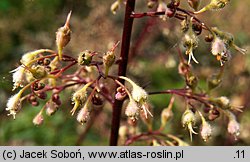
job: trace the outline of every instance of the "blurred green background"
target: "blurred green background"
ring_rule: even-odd
[[[109,105],[99,116],[83,141],[81,137],[86,126],[79,125],[69,112],[72,107],[69,98],[70,94],[65,93],[62,107],[53,117],[45,117],[43,126],[35,127],[32,122],[33,117],[38,113],[42,103],[37,107],[33,107],[25,102],[15,121],[6,115],[5,107],[7,99],[12,95],[12,78],[9,72],[19,65],[19,61],[23,53],[36,49],[45,48],[55,49],[55,33],[58,27],[63,25],[68,12],[72,10],[71,28],[73,33],[71,41],[65,49],[65,53],[71,53],[74,57],[82,50],[106,51],[110,43],[121,39],[123,22],[124,6],[114,16],[109,9],[113,0],[31,0],[0,0],[0,7],[0,112],[0,145],[108,145],[108,141],[110,128],[111,110]],[[175,46],[180,42],[181,38],[179,21],[175,19],[164,21],[156,18],[135,19],[133,32],[131,53],[135,54],[128,67],[128,74],[148,90],[157,90],[181,88],[186,84],[183,79],[178,73],[178,58]],[[242,131],[238,141],[234,141],[226,132],[226,120],[222,118],[213,123],[215,131],[214,138],[205,144],[199,136],[195,136],[192,145],[250,145],[250,99],[250,54],[244,55],[232,50],[232,58],[226,67],[222,86],[213,92],[212,96],[228,96],[235,105],[241,105],[245,107],[244,112],[238,115]],[[233,1],[223,10],[215,12],[207,12],[199,17],[210,26],[216,26],[233,34],[238,45],[248,49],[250,41],[249,14],[250,1]],[[205,89],[207,77],[219,71],[220,65],[210,53],[210,44],[205,42],[202,34],[199,47],[194,53],[200,64],[194,66],[194,72],[199,79],[199,86]],[[182,99],[178,98],[174,106],[174,118],[169,124],[165,131],[181,137],[190,143],[188,132],[181,125],[181,115],[185,108]],[[154,109],[154,125],[157,129],[160,124],[160,114],[162,109],[168,105],[170,96],[165,95],[149,97]],[[146,1],[138,0],[136,11],[147,11]],[[187,7],[184,1],[181,7]],[[127,120],[124,116],[122,124]],[[141,131],[146,129],[142,126]]]

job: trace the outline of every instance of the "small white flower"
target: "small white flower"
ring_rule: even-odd
[[[131,94],[133,99],[137,102],[140,103],[142,103],[146,101],[148,97],[148,95],[146,91],[140,87],[134,84],[133,87]]]
[[[189,58],[188,59],[188,64],[190,64],[191,60],[191,59],[196,63],[198,64],[199,63],[194,56],[193,51],[195,49],[198,47],[198,40],[197,36],[193,33],[192,29],[189,29],[187,33],[184,35],[183,40],[183,44],[186,49],[186,56],[187,54]]]
[[[235,136],[236,137],[240,135],[240,124],[234,119],[233,119],[229,121],[227,129],[229,131],[227,132]]]
[[[26,81],[25,72],[25,68],[21,66],[20,66],[15,69],[9,72],[12,73],[13,73],[12,79],[13,77],[13,84],[14,82],[13,86],[13,90],[12,88],[13,92],[16,88],[21,87],[23,87]]]
[[[183,127],[187,127],[189,131],[190,134],[190,138],[192,142],[192,134],[198,134],[193,130],[193,126],[195,123],[195,114],[191,111],[193,110],[187,109],[186,110],[183,114],[182,117],[182,121]]]
[[[120,78],[125,80],[129,82],[132,86],[132,88],[131,95],[129,95],[130,101],[131,103],[128,104],[135,105],[139,108],[143,110],[146,118],[147,118],[147,114],[150,114],[148,115],[152,116],[151,112],[149,111],[147,107],[147,103],[148,95],[146,91],[135,83],[135,82],[130,79],[126,77],[120,76]],[[131,106],[134,107],[136,106]],[[133,113],[135,113],[134,111]]]
[[[46,108],[46,114],[50,116],[54,114],[58,109],[58,105],[54,102],[53,101],[49,101],[48,103],[47,101]]]
[[[223,40],[217,37],[216,37],[212,43],[211,51],[213,55],[218,56],[216,55],[223,56],[227,51],[227,49],[225,44]]]
[[[134,100],[130,100],[125,110],[125,114],[129,117],[134,120],[138,118],[140,108],[139,108],[137,104]]]
[[[8,117],[9,115],[13,115],[14,120],[15,118],[15,116],[17,112],[21,109],[21,102],[20,97],[22,96],[18,93],[12,96],[8,99],[7,106],[6,110],[9,111]]]
[[[42,124],[44,120],[42,113],[43,112],[39,112],[34,118],[33,120],[33,124],[37,126]]]
[[[200,131],[201,135],[201,136],[204,141],[206,141],[210,138],[212,134],[212,130],[211,125],[207,122],[206,121],[202,122],[202,124],[201,133]]]
[[[79,112],[77,116],[77,121],[82,124],[82,125],[88,121],[90,117],[90,113],[87,108],[87,107],[84,106]]]

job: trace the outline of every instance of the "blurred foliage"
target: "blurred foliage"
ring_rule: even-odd
[[[6,0],[0,0],[0,89],[1,105],[0,109],[1,113],[0,126],[0,145],[75,145],[83,131],[85,126],[79,125],[74,118],[69,113],[72,106],[69,99],[70,94],[65,94],[63,104],[55,115],[51,117],[46,117],[43,125],[38,127],[33,126],[32,120],[41,107],[35,107],[25,104],[15,120],[7,116],[5,110],[6,100],[12,93],[11,77],[9,71],[15,68],[22,54],[28,51],[41,48],[50,48],[55,49],[55,32],[63,23],[68,12],[72,9],[73,13],[71,22],[72,32],[72,39],[65,51],[74,55],[86,49],[99,51],[103,51],[107,50],[110,43],[121,39],[122,28],[124,9],[120,10],[116,15],[112,15],[109,8],[114,0],[106,0],[104,1],[94,0]],[[149,91],[167,89],[180,88],[185,85],[183,78],[178,73],[178,58],[175,46],[179,41],[181,37],[179,30],[179,20],[171,20],[164,22],[156,18],[135,19],[132,37],[132,49],[136,57],[134,57],[129,65],[128,75],[136,80]],[[235,105],[245,105],[244,113],[239,114],[242,128],[242,132],[239,141],[235,141],[227,135],[226,128],[222,128],[218,126],[214,127],[216,133],[211,141],[207,143],[201,141],[200,137],[194,136],[194,145],[250,145],[250,139],[249,124],[250,92],[250,55],[244,56],[232,50],[232,59],[226,68],[222,86],[211,93],[215,96],[228,95]],[[236,43],[248,49],[250,41],[250,33],[249,29],[250,21],[248,21],[250,1],[233,1],[230,5],[223,10],[216,12],[207,12],[199,17],[211,26],[218,26],[222,29],[235,35]],[[206,78],[210,75],[218,72],[220,65],[210,53],[210,45],[201,39],[200,45],[195,54],[200,63],[194,66],[194,71],[199,79],[199,86],[204,88],[206,85]],[[111,110],[108,105],[98,117],[94,125],[87,134],[86,139],[80,144],[85,145],[107,145],[110,128],[110,120]],[[189,137],[187,131],[182,128],[180,119],[185,106],[180,97],[174,105],[174,118],[169,124],[165,131],[176,135],[189,141]],[[167,107],[170,97],[169,95],[157,95],[150,98],[154,112],[154,124],[156,128],[160,126],[160,114],[162,109]],[[143,11],[147,10],[145,1],[138,1],[137,6],[137,10]],[[142,35],[142,32],[148,24],[147,34]],[[226,120],[222,119],[217,122],[226,124]],[[138,39],[142,37],[142,41],[138,44]],[[133,44],[137,44],[136,48]]]

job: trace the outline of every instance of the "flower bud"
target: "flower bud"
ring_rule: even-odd
[[[173,117],[173,114],[172,109],[166,108],[162,111],[161,116],[161,128],[164,128],[169,120]]]
[[[153,8],[156,2],[157,1],[152,0],[148,0],[147,4],[148,8]]]
[[[198,14],[199,14],[209,10],[218,10],[223,8],[227,5],[226,4],[230,2],[230,0],[211,0],[211,1],[208,5],[204,7],[200,10],[196,12],[193,13]]]
[[[71,38],[71,32],[69,24],[70,19],[71,15],[71,10],[68,15],[64,26],[59,28],[56,33],[56,42],[58,50],[59,59],[62,60],[62,51],[64,47],[68,44]]]
[[[102,106],[103,104],[103,100],[99,94],[94,94],[92,98],[92,101],[93,105],[98,106]]]
[[[198,83],[198,78],[196,76],[192,75],[186,77],[186,82],[187,86],[191,88],[193,90],[197,87]]]
[[[39,106],[39,102],[38,101],[34,101],[30,103],[32,104],[30,105],[35,106]]]
[[[42,90],[45,86],[45,84],[40,82],[35,82],[33,86],[33,90],[36,91]]]
[[[210,109],[209,112],[208,118],[211,122],[212,121],[216,119],[220,116],[220,112],[216,109],[212,108],[214,109]]]
[[[113,14],[116,14],[117,11],[120,7],[122,0],[117,0],[111,5],[110,9]]]
[[[205,41],[208,42],[212,42],[214,40],[214,36],[211,34],[209,34],[205,36]]]
[[[59,94],[56,93],[52,95],[52,100],[56,105],[60,106],[62,102],[61,102]]]
[[[119,100],[123,100],[127,95],[127,94],[124,88],[120,87],[118,87],[116,91],[118,92],[115,94],[115,99]]]
[[[43,65],[47,66],[48,65],[50,64],[51,60],[49,58],[45,58],[43,61]]]
[[[83,125],[85,123],[89,120],[90,116],[90,112],[89,112],[87,107],[85,106],[82,108],[81,109],[78,114],[77,117],[77,121],[81,124]]]
[[[42,113],[42,111],[38,113],[33,119],[33,124],[37,126],[41,125],[42,124],[44,119]]]
[[[221,84],[222,80],[217,76],[219,75],[213,75],[209,78],[208,78],[207,82],[208,86],[208,89],[211,90],[217,87]]]
[[[51,50],[47,49],[40,49],[38,50],[32,51],[24,54],[21,59],[20,62],[24,65],[29,67],[29,63],[36,58],[37,55],[41,53],[48,52],[52,52]]]
[[[195,10],[196,11],[197,11],[200,4],[200,0],[188,0],[188,2],[189,6]]]
[[[167,108],[163,109],[163,111],[161,113],[161,128],[159,129],[163,129],[166,125],[167,123],[173,116],[174,115],[172,110],[174,101],[175,99],[176,98],[172,97],[169,104]]]
[[[116,56],[115,57],[114,51],[108,51],[103,57],[103,62],[105,69],[105,76],[107,76],[109,71],[110,67],[114,64]]]
[[[45,98],[46,100],[47,96],[46,92],[39,92],[38,94],[37,92],[37,97],[39,97],[39,98],[44,100]]]
[[[230,101],[227,97],[223,96],[220,97],[212,99],[212,101],[216,104],[221,108],[223,109],[227,109],[230,108]]]

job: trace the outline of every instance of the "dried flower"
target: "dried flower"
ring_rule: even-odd
[[[199,14],[209,10],[218,10],[223,8],[227,5],[226,4],[230,2],[230,0],[211,0],[211,1],[208,5],[204,7],[200,10],[196,12],[193,13],[198,14]]]
[[[109,71],[110,67],[114,64],[116,56],[115,55],[114,51],[108,51],[103,57],[103,62],[105,69],[105,76],[107,76]]]
[[[15,116],[17,112],[21,109],[21,98],[20,100],[21,96],[21,93],[20,92],[10,97],[7,102],[7,106],[6,110],[9,111],[8,117],[10,115],[12,115],[15,120]]]
[[[182,121],[183,127],[187,127],[189,131],[191,140],[192,142],[192,134],[198,134],[193,130],[193,126],[195,123],[195,115],[192,110],[189,109],[185,109],[187,110],[183,113],[182,117]]]
[[[42,111],[40,111],[34,118],[33,120],[33,124],[37,126],[42,124],[44,119],[42,113]]]
[[[94,55],[94,53],[88,50],[84,50],[86,51],[81,52],[78,57],[78,64],[81,65],[87,65],[87,66],[91,63],[93,55]]]
[[[52,101],[48,101],[46,104],[46,114],[50,116],[54,114],[58,109],[59,108],[57,104],[56,103]]]
[[[62,60],[62,51],[64,47],[68,44],[71,38],[71,34],[70,25],[69,23],[71,15],[71,10],[68,15],[64,26],[59,28],[56,33],[56,42],[58,50],[59,59]]]
[[[88,121],[90,117],[90,113],[87,107],[87,105],[84,105],[83,109],[82,107],[77,116],[77,120],[81,125],[82,123],[82,125]]]

